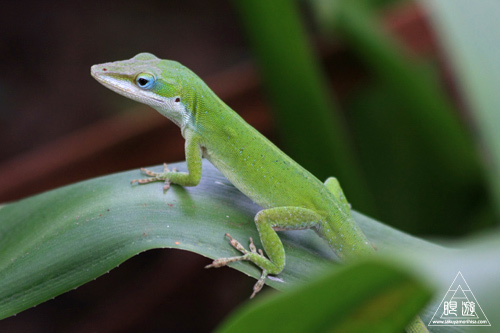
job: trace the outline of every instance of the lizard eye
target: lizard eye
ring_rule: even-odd
[[[148,73],[142,73],[137,76],[135,81],[136,81],[137,86],[143,89],[151,89],[155,81],[155,77],[152,75]]]

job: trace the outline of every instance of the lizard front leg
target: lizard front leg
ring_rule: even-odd
[[[298,207],[277,207],[275,208],[265,209],[256,214],[254,221],[257,227],[262,244],[268,258],[266,258],[261,250],[257,250],[250,237],[250,250],[246,250],[239,242],[235,240],[228,234],[225,235],[230,239],[230,244],[243,254],[242,256],[216,259],[209,265],[205,268],[217,267],[221,267],[233,262],[244,260],[250,261],[263,270],[262,274],[254,287],[253,292],[250,298],[252,298],[260,291],[264,284],[268,274],[279,274],[283,269],[285,265],[285,253],[283,245],[275,230],[291,230],[304,229],[316,227],[321,223],[321,217],[315,212],[309,209]]]
[[[171,184],[177,184],[183,186],[195,186],[199,184],[201,178],[202,168],[202,155],[201,148],[198,142],[196,135],[190,131],[187,131],[185,145],[185,154],[188,172],[178,172],[174,168],[171,172],[168,168],[166,164],[164,164],[164,170],[161,174],[141,167],[141,172],[151,177],[148,178],[131,180],[131,183],[145,184],[157,181],[164,181],[163,189],[168,190]]]

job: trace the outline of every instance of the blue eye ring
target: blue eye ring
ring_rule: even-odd
[[[152,88],[156,80],[154,76],[152,74],[148,73],[142,73],[138,74],[135,80],[136,85],[140,88],[143,89],[148,90]]]

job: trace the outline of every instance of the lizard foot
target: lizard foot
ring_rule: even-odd
[[[255,247],[252,237],[250,237],[250,242],[249,247],[250,251],[246,250],[238,241],[234,239],[226,232],[225,236],[228,237],[232,246],[243,254],[242,256],[231,257],[227,258],[220,258],[213,261],[212,264],[205,266],[205,268],[217,268],[225,266],[230,263],[238,261],[247,260],[251,261],[255,264],[260,267],[259,261],[262,260],[269,261],[265,257],[262,250]],[[265,283],[266,278],[268,274],[267,270],[261,267],[262,271],[261,276],[256,283],[253,288],[253,292],[250,298],[252,298],[261,290]],[[256,257],[260,259],[260,260],[256,260]]]
[[[135,179],[131,181],[131,184],[137,183],[140,184],[145,184],[158,181],[164,181],[163,191],[164,190],[165,191],[169,189],[171,184],[171,181],[167,178],[167,174],[173,172],[177,172],[177,169],[175,168],[170,171],[166,163],[164,163],[164,168],[163,172],[159,173],[158,172],[154,172],[145,168],[140,169],[141,173],[146,174],[144,175],[150,176],[149,178],[139,179]]]

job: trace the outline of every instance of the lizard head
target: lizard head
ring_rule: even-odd
[[[91,75],[99,82],[110,89],[129,98],[148,105],[154,108],[182,128],[192,119],[195,106],[196,91],[195,87],[206,86],[201,79],[189,69],[177,62],[173,61],[160,59],[149,53],[141,53],[128,60],[99,64],[91,67]]]

